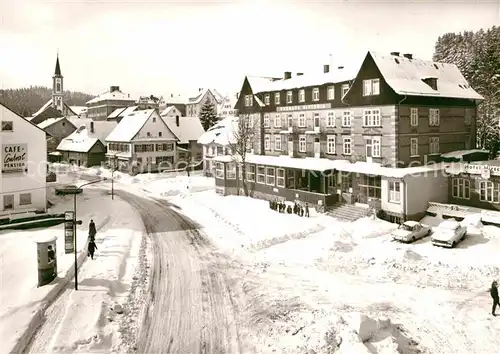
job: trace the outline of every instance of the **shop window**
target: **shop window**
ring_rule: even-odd
[[[229,162],[231,163],[227,163],[226,168],[226,178],[229,179],[236,179],[236,164],[233,162]]]
[[[224,164],[221,162],[216,162],[215,167],[215,177],[220,179],[224,179]]]
[[[252,182],[256,181],[255,180],[255,165],[247,165],[246,170],[246,180]]]
[[[285,170],[281,168],[278,168],[277,170],[276,181],[276,185],[279,187],[285,187]]]
[[[458,178],[453,178],[452,181],[452,194],[453,198],[464,199],[470,199],[470,183],[468,179]]]
[[[486,202],[495,203],[499,203],[499,184],[488,181],[484,181],[480,182],[480,200]]]
[[[31,200],[31,193],[21,193],[19,196],[19,204],[22,205],[28,205],[32,203]]]
[[[294,189],[296,188],[295,181],[295,170],[291,169],[287,169],[286,172],[287,179],[286,180],[286,187],[290,189]]]
[[[257,169],[257,183],[264,184],[265,184],[265,167],[263,166],[258,166]]]
[[[396,181],[392,182],[393,181],[389,182],[389,202],[398,203],[402,202],[401,201],[401,183]]]
[[[266,167],[266,184],[269,185],[274,186],[275,184],[275,168],[270,167]]]
[[[14,195],[10,194],[12,195],[4,195],[3,198],[3,209],[6,210],[13,209],[14,205]]]

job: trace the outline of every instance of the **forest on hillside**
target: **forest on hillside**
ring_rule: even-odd
[[[433,60],[456,64],[473,88],[485,98],[478,107],[477,126],[477,139],[479,147],[488,149],[496,155],[500,147],[499,131],[500,113],[500,27],[495,26],[486,30],[482,29],[476,32],[470,31],[459,33],[447,33],[437,38]]]
[[[30,116],[41,108],[52,96],[52,90],[53,89],[41,86],[32,86],[28,88],[12,89],[4,89],[0,90],[0,102],[20,115],[24,117]],[[85,106],[86,102],[93,98],[93,96],[82,92],[64,91],[64,102],[70,106]]]

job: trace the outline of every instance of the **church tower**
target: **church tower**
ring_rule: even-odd
[[[60,66],[58,54],[57,55],[55,70],[53,77],[52,106],[57,109],[63,114],[63,75],[62,77]]]

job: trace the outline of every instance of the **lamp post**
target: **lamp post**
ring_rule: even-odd
[[[113,154],[112,170],[111,183],[111,192],[112,200],[114,200],[114,174],[116,167],[116,154]]]
[[[103,178],[85,183],[79,186],[72,185],[68,185],[61,188],[56,189],[57,192],[62,195],[73,195],[73,233],[74,255],[75,290],[78,290],[78,280],[77,249],[77,224],[82,224],[82,220],[76,221],[77,201],[77,195],[82,193],[83,191],[82,187],[93,184],[101,182],[107,180],[107,178]]]

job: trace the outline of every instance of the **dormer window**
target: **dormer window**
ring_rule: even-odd
[[[280,93],[275,93],[274,96],[274,101],[275,105],[279,105],[280,103]]]
[[[380,91],[380,81],[378,78],[376,79],[363,80],[363,96],[366,96],[379,95]]]
[[[287,91],[287,103],[293,103],[293,92],[291,91]]]
[[[437,77],[423,77],[421,80],[434,90],[437,91]]]
[[[313,91],[313,95],[312,93],[313,99],[313,101],[319,101],[319,88],[314,88]]]
[[[349,89],[349,85],[347,84],[343,84],[341,88],[342,90],[342,98],[346,95]]]
[[[266,106],[270,105],[270,95],[268,94],[267,93],[264,97],[264,101],[265,105],[268,105]]]
[[[303,89],[299,90],[299,96],[298,98],[299,102],[305,102],[305,91],[306,90]]]

